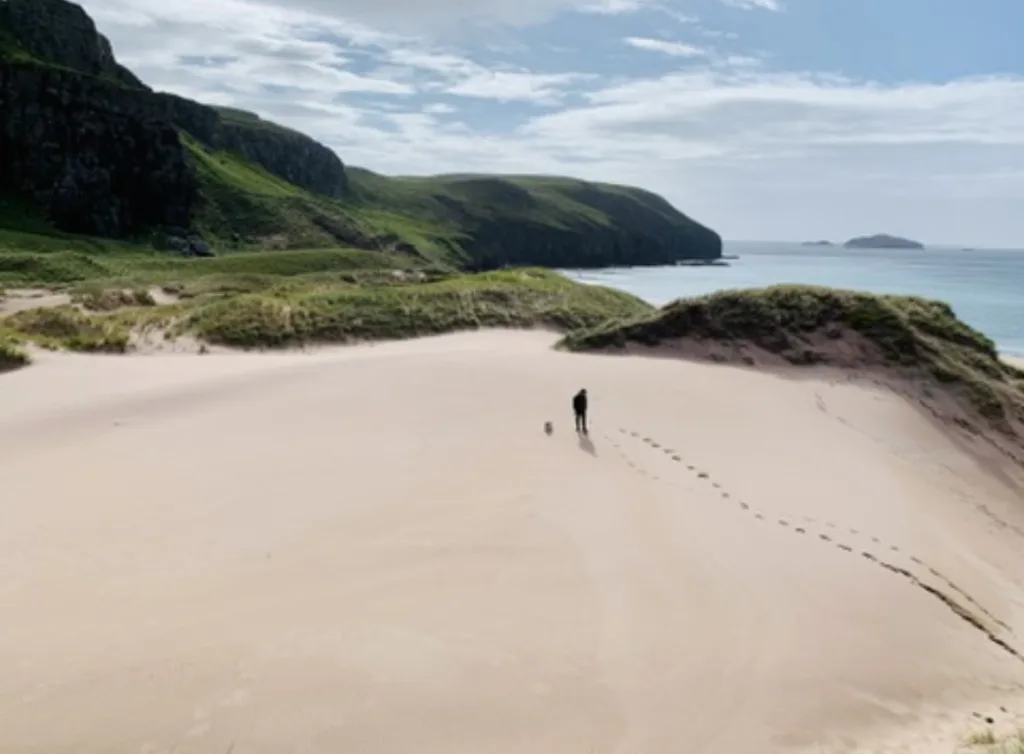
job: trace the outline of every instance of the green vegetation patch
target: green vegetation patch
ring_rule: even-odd
[[[0,332],[0,373],[11,371],[30,364],[30,359],[26,352],[18,345],[15,338]]]
[[[967,751],[977,754],[1024,754],[1024,732],[1019,731],[1006,736],[999,736],[990,728],[985,728],[971,733],[966,737],[959,751]]]
[[[128,350],[130,339],[130,329],[114,318],[84,313],[71,306],[33,309],[16,313],[3,320],[4,326],[15,333],[48,348],[65,348],[69,350],[90,352],[122,353]]]
[[[128,252],[98,249],[90,252],[67,250],[63,239],[51,238],[47,246],[36,237],[37,251],[10,251],[5,249],[0,235],[0,285],[11,287],[59,287],[89,283],[88,288],[136,288],[154,285],[175,284],[218,276],[228,277],[259,276],[276,277],[379,270],[405,270],[415,268],[416,262],[405,255],[355,249],[318,249],[283,251],[237,252],[209,258],[186,258],[170,252],[144,251],[137,247]]]
[[[111,289],[89,290],[76,293],[72,295],[72,302],[90,311],[107,312],[129,307],[144,306],[156,306],[156,301],[154,297],[148,290],[142,289],[127,290],[115,288]]]
[[[627,294],[594,286],[584,286],[547,271],[524,270],[457,277],[419,284],[380,286],[354,286],[319,292],[290,291],[239,296],[202,305],[185,319],[181,328],[213,343],[246,348],[364,340],[396,339],[487,327],[529,328],[548,327],[564,331],[579,327],[591,327],[609,318],[632,317],[652,310],[649,305]]]

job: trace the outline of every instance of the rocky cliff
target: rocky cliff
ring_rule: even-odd
[[[0,5],[0,30],[6,30],[10,41],[33,58],[136,88],[147,88],[134,75],[116,62],[109,40],[98,32],[93,21],[80,6],[71,3],[51,0],[1,0]]]
[[[210,149],[235,151],[272,174],[314,193],[335,197],[343,195],[346,183],[344,165],[334,153],[305,135],[263,124],[258,118],[224,118],[217,109],[170,94],[153,92],[116,61],[109,43],[79,6],[59,0],[0,0],[0,116],[0,190],[29,197],[43,205],[59,230],[110,236],[129,236],[152,226],[189,226],[199,197],[195,167],[177,135],[182,130]]]
[[[636,189],[561,179],[484,176],[444,176],[420,180],[389,178],[358,170],[356,180],[337,155],[311,138],[241,110],[212,107],[171,94],[153,91],[116,61],[110,45],[81,7],[62,0],[0,0],[0,195],[27,199],[43,209],[58,230],[111,237],[137,237],[157,228],[177,237],[199,230],[225,242],[271,248],[336,244],[400,251],[480,270],[514,263],[560,267],[671,263],[683,259],[720,257],[722,244],[717,234],[679,212],[660,197]]]
[[[28,197],[43,206],[60,230],[114,237],[133,235],[153,226],[188,226],[197,193],[196,176],[173,124],[154,115],[132,89],[58,67],[0,62],[0,192]]]

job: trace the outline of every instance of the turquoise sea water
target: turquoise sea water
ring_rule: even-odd
[[[961,249],[933,247],[923,250],[852,250],[830,247],[805,247],[795,244],[743,242],[725,242],[724,255],[739,255],[725,267],[691,267],[617,268],[595,271],[564,271],[572,278],[622,289],[658,306],[677,298],[728,289],[756,287],[785,283],[813,284],[882,293],[911,294],[942,300],[950,304],[961,319],[990,336],[1005,353],[1024,357],[1024,250]]]

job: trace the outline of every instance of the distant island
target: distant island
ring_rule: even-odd
[[[835,245],[831,241],[825,240],[818,240],[816,241],[807,241],[802,243],[801,246],[822,247],[831,247]]]
[[[924,245],[919,242],[901,237],[884,234],[875,234],[875,235],[856,237],[848,241],[844,244],[844,248],[864,248],[887,249],[924,249]]]

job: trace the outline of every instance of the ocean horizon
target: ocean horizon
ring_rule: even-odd
[[[870,292],[921,296],[946,302],[964,322],[986,334],[1007,355],[1024,356],[1024,250],[970,248],[942,245],[929,246],[924,249],[846,249],[842,247],[805,246],[800,243],[738,241],[724,241],[722,255],[739,257],[725,260],[726,265],[608,268],[597,270],[562,270],[566,275],[581,282],[604,285],[626,291],[658,307],[676,299],[732,289],[755,288],[779,284],[808,284]]]

